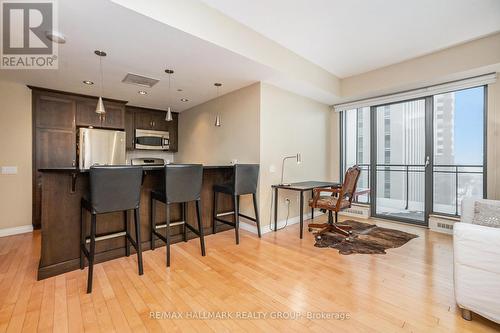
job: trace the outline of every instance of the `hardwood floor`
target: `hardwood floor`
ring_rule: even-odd
[[[266,233],[260,241],[256,235],[242,230],[240,246],[234,245],[234,231],[228,231],[206,237],[207,256],[201,258],[198,239],[172,246],[172,268],[165,268],[165,247],[144,253],[144,276],[137,276],[136,255],[95,265],[94,276],[94,292],[89,295],[85,294],[87,269],[75,271],[36,282],[40,243],[40,232],[0,238],[0,332],[39,331],[135,332],[140,331],[235,332],[284,332],[329,332],[499,332],[500,326],[474,314],[472,323],[463,320],[454,302],[451,237],[408,226],[377,221],[378,224],[415,233],[420,236],[400,248],[389,250],[386,255],[339,255],[336,250],[315,248],[312,235],[306,232],[303,241],[298,238],[298,225],[293,225],[276,233]],[[338,312],[348,313],[348,320],[304,318],[307,313]],[[192,317],[218,313],[234,318],[204,320]],[[183,319],[165,319],[168,312],[183,316]],[[236,318],[237,313],[248,315],[253,311],[253,319]],[[297,312],[304,315],[293,320],[277,317],[296,316]],[[273,319],[263,320],[257,317],[265,315]]]

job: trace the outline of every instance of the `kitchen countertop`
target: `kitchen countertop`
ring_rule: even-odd
[[[82,170],[77,168],[71,167],[54,167],[52,168],[41,168],[37,170],[40,172],[58,172],[79,173],[85,173],[89,171],[88,169],[86,170]],[[203,168],[206,169],[214,169],[231,168],[234,166],[232,165],[204,165]],[[163,166],[152,166],[144,165],[146,166],[142,166],[143,170],[148,171],[163,170]]]

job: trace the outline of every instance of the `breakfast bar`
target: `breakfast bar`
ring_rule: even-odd
[[[41,255],[38,270],[38,280],[43,279],[73,270],[79,269],[80,253],[79,247],[80,233],[80,207],[81,199],[89,190],[89,175],[88,170],[81,170],[74,168],[47,168],[39,170],[42,180],[41,201],[42,199]],[[213,185],[228,182],[233,176],[233,165],[220,165],[218,166],[204,166],[201,199],[202,208],[201,212],[203,228],[205,235],[212,234]],[[143,250],[151,249],[150,228],[150,194],[152,190],[164,188],[164,168],[160,166],[143,166],[143,181],[141,193],[140,218]],[[96,263],[114,259],[125,255],[125,239],[122,237],[109,239],[97,243],[95,259]],[[97,222],[97,234],[104,234],[123,229],[123,215],[119,212],[99,215]],[[228,211],[232,210],[231,196],[221,196],[218,200],[219,211]],[[191,225],[196,225],[196,215],[194,203],[188,203],[187,207],[186,222]],[[177,203],[170,206],[171,221],[181,220],[181,207]],[[171,227],[172,243],[182,241],[182,226]],[[157,215],[158,221],[165,221],[165,216],[162,204],[158,202]],[[90,224],[90,214],[84,213],[84,222]],[[155,247],[165,246],[163,242],[156,240]],[[226,230],[233,227],[223,224],[219,229]],[[188,233],[188,239],[196,236]],[[129,220],[133,214],[128,214]]]

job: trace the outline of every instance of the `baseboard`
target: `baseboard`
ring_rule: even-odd
[[[9,228],[0,229],[0,237],[4,237],[14,235],[31,232],[33,231],[33,227],[30,223],[30,225],[27,225]]]
[[[295,216],[297,217],[289,218],[287,223],[286,220],[284,220],[278,221],[277,226],[278,224],[278,230],[286,225],[291,225],[296,224],[300,222],[300,216]],[[257,234],[257,228],[255,224],[250,224],[243,221],[243,218],[240,218],[240,228],[247,231]],[[261,233],[264,234],[273,231],[270,226],[271,225],[267,224],[262,227]],[[311,218],[311,214],[310,212],[308,213],[304,213],[304,221],[305,221]],[[318,210],[319,211],[315,211],[314,216],[318,217],[324,214]],[[274,228],[274,222],[272,222],[272,228]]]

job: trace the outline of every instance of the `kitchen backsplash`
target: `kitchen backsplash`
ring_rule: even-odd
[[[138,150],[135,150],[131,151],[127,151],[126,154],[126,164],[130,164],[131,159],[136,158],[160,158],[165,160],[165,162],[172,163],[174,162],[174,153],[162,151],[158,151]]]

